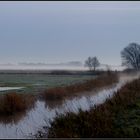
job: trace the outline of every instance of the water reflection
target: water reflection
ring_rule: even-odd
[[[19,112],[13,115],[7,116],[0,116],[0,123],[7,124],[15,124],[15,125],[26,116],[27,112],[25,111],[21,112]]]
[[[24,88],[25,87],[0,87],[0,91],[15,90],[16,90]]]
[[[45,107],[51,109],[55,109],[56,107],[60,107],[64,102],[64,100],[60,100],[54,101],[55,100],[51,101],[47,100],[49,101],[45,101]]]

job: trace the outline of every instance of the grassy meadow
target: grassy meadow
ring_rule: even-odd
[[[61,86],[61,87],[64,86],[73,84],[83,82],[87,80],[92,79],[96,77],[95,75],[77,75],[79,74],[74,75],[52,74],[30,73],[0,73],[0,87],[24,87],[20,89],[11,90],[13,91],[21,93],[28,93],[35,94],[45,89]],[[9,90],[7,91],[0,91],[0,94],[9,92]]]

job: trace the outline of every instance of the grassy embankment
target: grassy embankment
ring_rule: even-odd
[[[44,92],[43,96],[46,101],[50,100],[51,101],[55,101],[65,99],[67,97],[75,97],[73,96],[78,95],[82,93],[83,92],[94,90],[105,87],[106,86],[112,85],[113,84],[117,82],[118,81],[118,77],[116,73],[110,73],[102,75],[97,78],[88,80],[87,81],[83,83],[79,83],[63,87],[58,87],[49,89]]]
[[[83,138],[86,137],[140,137],[140,78],[129,83],[124,86],[118,91],[115,93],[112,99],[107,99],[105,103],[103,104],[90,109],[90,111],[83,112],[80,109],[78,114],[71,113],[67,113],[66,115],[57,116],[57,117],[53,123],[52,121],[51,128],[49,128],[48,137],[72,137],[70,138],[79,137]]]

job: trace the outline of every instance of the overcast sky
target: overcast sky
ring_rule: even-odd
[[[87,2],[73,2],[54,1],[38,2],[32,1],[16,2],[4,1],[0,3],[0,63],[7,63],[30,62],[35,62],[54,63],[72,61],[79,61],[83,62],[89,56],[97,56],[100,62],[105,64],[120,65],[121,63],[120,51],[131,42],[135,42],[140,43],[140,2],[126,2],[109,2],[105,1],[93,2],[95,1]]]

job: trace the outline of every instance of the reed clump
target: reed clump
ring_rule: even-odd
[[[22,94],[14,93],[8,93],[0,97],[0,116],[5,116],[14,115],[16,113],[25,111],[31,107],[32,105],[33,107],[34,100],[35,99],[31,96],[26,95],[28,96],[26,96]]]
[[[102,88],[106,86],[108,86],[117,82],[118,81],[118,77],[117,74],[113,73],[109,73],[111,74],[106,74],[98,77],[94,79],[87,80],[87,81],[83,83],[79,83],[63,87],[57,87],[49,89],[44,92],[43,96],[45,99],[46,100],[61,100],[65,98],[66,97],[71,97],[75,95],[79,95],[78,94],[86,91],[90,91],[96,89]]]

